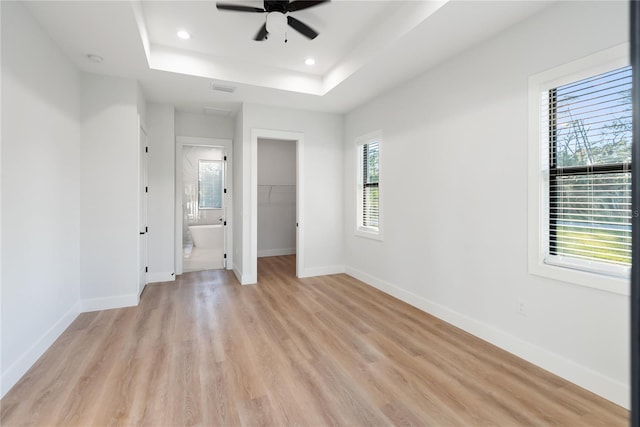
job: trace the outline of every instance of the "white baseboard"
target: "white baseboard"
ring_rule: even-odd
[[[274,249],[258,250],[257,254],[258,258],[263,257],[278,256],[291,255],[295,255],[296,253],[296,248],[283,248],[281,249]]]
[[[253,277],[249,277],[248,275],[244,275],[243,272],[236,267],[234,266],[232,270],[237,279],[240,283],[242,285],[249,285],[256,284],[257,282],[257,278]]]
[[[78,302],[69,310],[24,353],[10,366],[2,373],[0,381],[0,398],[2,398],[20,379],[55,341],[69,326],[81,312],[81,304]]]
[[[114,297],[110,297],[89,299],[82,300],[81,303],[82,312],[89,312],[136,306],[139,304],[139,294],[132,294],[130,295],[126,295]]]
[[[553,353],[543,348],[522,340],[501,330],[407,291],[385,281],[353,268],[346,267],[347,274],[368,284],[417,308],[441,319],[505,350],[615,403],[627,409],[630,407],[630,389],[629,385],[621,383],[563,357]]]
[[[301,272],[298,272],[298,278],[304,278],[328,275],[344,273],[345,271],[345,265],[336,265],[334,266],[328,266],[307,268],[303,268]]]
[[[175,274],[172,272],[154,272],[152,273],[147,273],[147,282],[148,284],[153,283],[173,281],[175,281]]]
[[[242,283],[242,272],[235,266],[233,266],[232,271],[233,272],[235,276],[238,281],[238,282]]]
[[[243,277],[242,275],[242,280],[240,281],[241,285],[253,285],[257,284],[257,277],[255,276],[244,275]]]

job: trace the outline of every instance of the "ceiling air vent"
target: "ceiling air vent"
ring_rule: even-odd
[[[231,86],[227,86],[214,83],[211,83],[210,86],[211,90],[229,93],[233,93],[236,89],[235,87]]]
[[[202,109],[204,114],[226,117],[230,116],[232,113],[232,111],[227,109],[218,108],[206,106]]]

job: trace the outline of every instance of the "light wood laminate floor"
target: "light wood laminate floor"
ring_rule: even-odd
[[[629,412],[435,318],[342,274],[299,280],[294,277],[295,259],[291,256],[259,259],[259,285],[241,287],[229,271],[210,271],[184,274],[174,283],[148,285],[138,307],[81,314],[2,401],[0,425],[69,425],[230,426],[343,425],[518,426],[522,425],[627,426]]]

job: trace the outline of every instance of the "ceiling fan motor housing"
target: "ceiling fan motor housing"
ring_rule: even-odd
[[[286,0],[264,0],[264,9],[268,12],[279,12],[283,14],[287,13],[287,7],[290,1]]]

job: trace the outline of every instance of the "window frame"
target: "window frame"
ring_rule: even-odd
[[[201,181],[202,165],[205,164],[212,164],[219,163],[220,165],[221,175],[224,173],[224,167],[223,160],[199,159],[198,162],[198,210],[218,210],[223,209],[224,205],[224,192],[223,188],[224,184],[224,180],[223,176],[221,176],[220,189],[220,207],[215,207],[203,206],[202,202],[203,198],[202,179]]]
[[[550,207],[549,186],[550,178],[548,120],[542,117],[543,107],[548,108],[548,93],[551,89],[627,66],[630,62],[628,42],[613,47],[529,77],[528,197],[528,270],[530,274],[554,279],[578,285],[624,295],[630,295],[629,276],[619,268],[608,269],[604,267],[599,272],[588,271],[589,267],[601,267],[607,264],[582,261],[569,257],[555,256],[553,260],[547,259],[549,254]]]
[[[376,240],[383,240],[382,188],[381,182],[382,172],[382,132],[378,130],[361,136],[355,139],[356,164],[356,213],[355,235]],[[364,146],[374,142],[378,143],[378,183],[364,183],[364,165],[365,161],[364,156]],[[374,186],[378,188],[378,227],[368,226],[364,225],[364,192],[366,187],[372,187]]]

